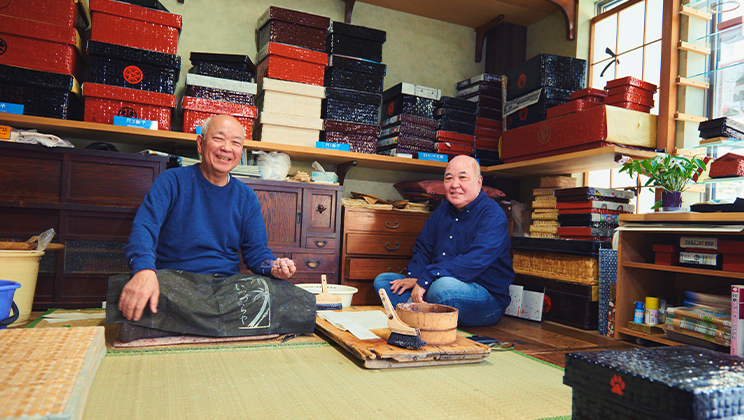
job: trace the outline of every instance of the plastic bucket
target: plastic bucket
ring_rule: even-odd
[[[39,266],[39,262],[44,252],[40,251],[0,250],[0,279],[14,281],[20,283],[20,288],[16,291],[14,300],[19,310],[19,318],[13,325],[27,321],[30,317],[36,285]]]
[[[12,281],[0,280],[0,329],[5,329],[6,327],[3,321],[10,320],[10,314],[15,290],[21,287],[20,283]],[[17,306],[14,310],[14,316],[18,314]]]

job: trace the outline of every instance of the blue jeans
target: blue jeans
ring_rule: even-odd
[[[463,282],[453,277],[441,277],[434,281],[424,295],[424,300],[429,303],[440,304],[454,307],[458,309],[458,326],[485,326],[492,325],[499,321],[506,308],[501,308],[496,299],[483,287],[475,283],[469,283]],[[390,282],[406,277],[397,273],[385,273],[379,274],[374,281],[375,290],[385,289],[394,307],[399,303],[409,302],[412,288],[399,295],[392,292]]]

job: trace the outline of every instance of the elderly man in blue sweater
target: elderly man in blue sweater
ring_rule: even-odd
[[[295,273],[296,267],[291,259],[274,257],[267,245],[268,240],[259,202],[254,191],[244,183],[230,176],[230,171],[240,163],[245,137],[244,129],[236,119],[225,114],[208,118],[202,126],[203,134],[197,137],[197,146],[202,161],[197,165],[167,170],[157,177],[135,216],[128,244],[123,248],[134,274],[123,288],[118,299],[118,308],[125,319],[136,323],[143,317],[146,306],[153,315],[158,312],[161,295],[161,284],[155,270],[172,270],[211,275],[219,279],[239,273],[240,255],[248,268],[257,275],[286,279]]]
[[[482,326],[495,324],[500,319],[510,302],[509,287],[514,278],[510,254],[510,242],[506,215],[499,205],[482,191],[482,178],[478,161],[468,156],[461,155],[452,159],[447,166],[444,179],[446,202],[442,203],[430,216],[416,242],[406,276],[395,273],[381,273],[375,280],[374,285],[377,290],[385,289],[394,306],[407,300],[447,305],[459,309],[458,324],[465,326]]]

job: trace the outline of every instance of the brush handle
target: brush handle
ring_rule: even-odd
[[[388,317],[388,329],[393,333],[397,333],[405,335],[419,335],[419,329],[411,327],[404,323],[399,319],[385,290],[380,288],[379,294]]]
[[[328,293],[327,286],[327,282],[326,275],[324,274],[322,275],[321,276],[321,281],[322,291],[320,291],[324,294]]]

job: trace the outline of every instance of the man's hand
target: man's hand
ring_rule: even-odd
[[[413,302],[418,303],[423,303],[425,302],[423,298],[424,294],[426,293],[426,289],[423,288],[417,284],[416,283],[411,293],[411,297]]]
[[[394,280],[390,283],[391,287],[391,291],[396,294],[401,295],[407,290],[413,288],[416,284],[417,278],[405,278],[401,279]]]
[[[296,267],[292,259],[286,258],[277,258],[274,263],[271,269],[271,275],[276,278],[282,279],[286,279],[292,276],[296,271]]]
[[[118,307],[126,319],[136,321],[140,320],[145,307],[149,300],[150,304],[150,309],[152,313],[157,313],[157,307],[159,299],[159,285],[155,270],[146,269],[137,272],[124,287],[120,296]]]

